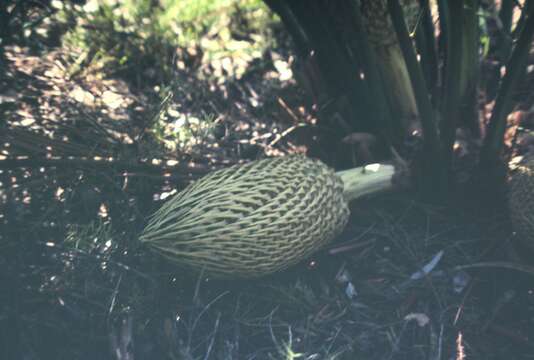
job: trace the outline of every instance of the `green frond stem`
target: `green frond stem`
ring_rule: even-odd
[[[435,102],[438,80],[438,62],[435,41],[435,29],[430,8],[429,0],[419,0],[419,4],[421,13],[421,19],[416,31],[416,39],[418,50],[421,56],[421,62],[423,69],[428,91],[432,96],[432,101]]]
[[[344,195],[348,202],[349,201],[354,200],[363,196],[380,192],[392,189],[394,185],[393,180],[395,173],[394,165],[376,164],[372,164],[365,166],[338,172],[335,174],[342,179],[344,187]]]
[[[464,59],[463,54],[463,48],[464,2],[461,0],[452,0],[448,2],[447,9],[450,21],[448,30],[446,47],[447,51],[446,58],[444,98],[441,104],[441,117],[440,130],[442,143],[444,152],[443,157],[446,170],[449,176],[452,166],[452,160],[453,148],[460,111],[462,84],[464,81],[462,71]]]
[[[441,189],[445,189],[444,179],[446,179],[445,173],[446,169],[441,166],[440,140],[433,107],[430,100],[427,90],[427,86],[420,66],[418,62],[404,19],[403,11],[398,0],[387,0],[388,7],[391,17],[407,67],[410,77],[422,126],[424,142],[424,158],[422,161],[422,165],[426,182],[425,183],[424,192],[432,195],[444,193],[443,191],[436,191],[436,188]]]

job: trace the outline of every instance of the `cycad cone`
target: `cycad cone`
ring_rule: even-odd
[[[215,171],[193,183],[165,203],[152,217],[140,238],[151,249],[180,266],[200,271],[211,277],[246,278],[256,277],[282,270],[304,259],[338,235],[346,225],[349,216],[348,201],[364,195],[391,188],[394,169],[391,165],[375,165],[343,171],[336,174],[322,162],[302,156],[288,156],[260,160]]]
[[[512,225],[520,240],[532,249],[534,249],[534,156],[532,156],[521,164],[513,171],[509,185],[509,207]]]

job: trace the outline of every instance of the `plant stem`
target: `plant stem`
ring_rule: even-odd
[[[458,121],[461,96],[463,51],[462,47],[463,35],[464,0],[449,0],[447,9],[449,17],[450,23],[446,46],[447,51],[445,77],[444,98],[441,108],[441,123],[440,125],[443,148],[443,153],[444,165],[449,173],[452,167],[452,153]]]
[[[441,162],[440,143],[437,129],[435,121],[434,111],[427,92],[425,81],[409,36],[404,19],[403,12],[398,0],[388,0],[388,7],[410,77],[421,121],[423,133],[424,158],[422,159],[423,175],[425,182],[425,191],[429,194],[442,194],[444,189],[443,184],[444,176]]]
[[[406,25],[404,20],[403,11],[397,0],[388,0],[388,7],[395,30],[399,39],[400,46],[409,72],[416,99],[418,109],[422,124],[426,147],[437,153],[438,146],[438,134],[434,118],[433,109],[427,92],[425,83],[422,72],[416,57]]]
[[[502,29],[503,33],[510,35],[509,34],[511,30],[514,5],[514,0],[502,0],[501,3],[501,7],[499,13],[499,17],[501,21],[502,25]]]
[[[430,9],[429,0],[419,0],[419,4],[421,9],[421,20],[418,28],[416,32],[416,39],[419,52],[421,56],[421,63],[423,67],[428,91],[431,95],[432,100],[435,100],[436,91],[438,80],[438,63],[435,42],[435,38],[434,34],[435,32]]]
[[[377,131],[390,143],[396,143],[395,139],[402,138],[403,130],[400,122],[394,123],[392,117],[391,110],[386,98],[386,88],[382,78],[381,78],[378,66],[377,57],[370,44],[365,31],[361,12],[359,7],[354,2],[341,2],[342,6],[345,6],[344,11],[348,21],[354,25],[354,33],[350,33],[354,46],[353,51],[358,54],[373,101],[373,106],[376,110],[376,116],[377,122],[381,125]],[[346,40],[350,45],[350,40]]]
[[[395,174],[395,169],[393,165],[377,164],[373,164],[365,166],[337,172],[335,174],[342,179],[344,186],[344,194],[347,201],[354,200],[365,195],[372,194],[392,189],[393,187],[393,178]]]
[[[526,18],[527,18],[527,14],[529,14],[532,7],[534,7],[534,1],[532,0],[526,0],[523,6],[522,10],[521,15],[513,31],[512,36],[513,39],[517,39],[519,35],[524,27]]]
[[[480,71],[480,62],[479,47],[480,37],[478,11],[480,4],[480,0],[468,0],[464,9],[463,27],[464,33],[462,39],[463,52],[462,69],[461,99],[460,110],[460,118],[463,124],[472,132],[473,136],[480,138],[480,124],[478,114],[478,87]]]
[[[526,18],[524,27],[521,33],[518,41],[506,66],[506,73],[503,79],[496,99],[495,104],[489,123],[487,135],[484,142],[481,155],[481,166],[489,166],[502,162],[501,155],[506,127],[507,117],[513,106],[513,92],[522,75],[525,71],[532,40],[534,33],[534,7],[530,7]]]

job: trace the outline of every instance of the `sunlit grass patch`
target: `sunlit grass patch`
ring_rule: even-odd
[[[63,6],[58,17],[73,26],[64,38],[64,42],[70,46],[82,51],[72,59],[75,66],[72,72],[77,72],[85,66],[91,64],[107,74],[125,73],[133,79],[144,78],[154,83],[168,83],[176,69],[197,70],[198,75],[209,78],[224,79],[228,77],[241,77],[250,63],[255,59],[261,58],[264,51],[273,44],[274,39],[270,25],[279,22],[261,0],[249,0],[242,2],[236,0],[200,1],[185,0],[180,1],[168,0],[155,4],[146,0],[90,0],[83,6]]]
[[[98,221],[83,226],[79,225],[70,225],[67,231],[64,244],[68,248],[77,251],[83,252],[87,254],[94,253],[98,255],[109,254],[117,245],[113,238],[112,228],[109,223]]]

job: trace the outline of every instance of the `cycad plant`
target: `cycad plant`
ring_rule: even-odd
[[[379,136],[387,145],[402,145],[406,134],[412,132],[414,123],[420,130],[423,144],[418,156],[414,157],[415,181],[432,196],[444,197],[456,184],[454,174],[454,149],[459,129],[475,144],[482,144],[475,152],[478,165],[472,177],[489,183],[493,186],[502,185],[506,168],[503,156],[503,143],[507,116],[513,109],[516,99],[512,96],[521,78],[525,75],[528,55],[534,31],[534,7],[531,0],[522,3],[505,0],[501,2],[498,15],[501,33],[494,47],[498,62],[493,82],[498,85],[490,121],[486,125],[479,117],[479,94],[484,91],[491,100],[491,89],[483,88],[480,61],[487,53],[483,40],[488,36],[483,32],[488,16],[487,3],[477,0],[400,1],[396,0],[372,1],[368,0],[331,2],[324,0],[303,1],[264,0],[272,10],[279,14],[292,37],[303,62],[314,62],[314,73],[307,76],[322,80],[320,91],[326,94],[326,104],[337,104],[336,110],[350,125],[339,129],[340,137],[348,131],[367,131]],[[514,24],[512,17],[513,12],[520,13],[519,21]],[[416,115],[415,123],[409,120],[409,113]]]

